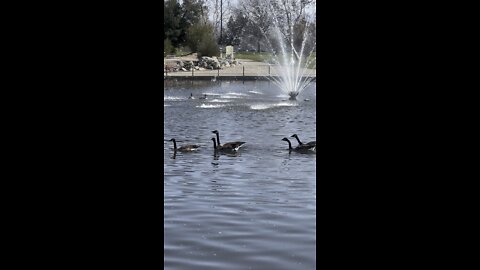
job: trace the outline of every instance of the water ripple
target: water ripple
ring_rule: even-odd
[[[168,96],[188,96],[195,90],[194,94],[205,93],[228,94],[233,97],[228,104],[211,100],[175,102],[175,106],[165,106],[164,111],[164,138],[178,138],[180,145],[193,143],[202,145],[197,153],[174,153],[171,142],[164,142],[164,268],[171,270],[206,269],[315,269],[316,263],[316,154],[304,154],[288,151],[288,144],[280,139],[297,133],[303,141],[316,140],[316,103],[314,99],[314,87],[300,94],[312,100],[308,102],[278,102],[277,93],[266,82],[238,83],[202,85],[194,88],[170,88]],[[247,141],[246,145],[235,155],[213,152],[213,129],[219,130],[222,143],[238,140]],[[253,89],[263,92],[261,101],[247,94]],[[292,140],[293,147],[298,144]]]

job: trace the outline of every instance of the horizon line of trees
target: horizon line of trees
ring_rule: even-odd
[[[315,0],[243,0],[234,5],[228,0],[164,0],[164,42],[166,54],[173,53],[176,49],[181,48],[207,56],[219,55],[220,50],[218,45],[233,45],[239,47],[253,49],[259,52],[269,49],[278,52],[282,50],[277,41],[279,40],[288,45],[284,50],[294,53],[298,56],[301,51],[315,51],[316,43],[315,29],[316,25],[316,18],[310,14],[316,4]],[[218,12],[219,1],[224,1],[223,6],[229,9],[223,13],[229,16],[224,18],[223,32],[220,36],[218,21],[211,21],[219,19]]]

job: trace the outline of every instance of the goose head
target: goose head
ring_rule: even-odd
[[[215,131],[211,131],[213,132],[211,133],[218,134],[218,130],[213,130]]]
[[[298,135],[296,134],[291,135],[293,136],[289,136],[297,139],[298,139]]]

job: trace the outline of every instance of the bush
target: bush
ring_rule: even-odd
[[[175,52],[175,49],[172,44],[170,40],[168,38],[164,40],[164,57],[169,54],[171,54]]]
[[[214,37],[204,37],[201,41],[198,46],[198,55],[199,57],[204,56],[210,56],[208,57],[215,56],[219,56],[220,52],[219,47],[213,38]]]
[[[210,24],[203,24],[199,23],[193,25],[188,29],[187,34],[187,44],[193,52],[198,52],[198,56],[218,56],[220,52],[217,44],[214,37],[213,32],[213,26]]]

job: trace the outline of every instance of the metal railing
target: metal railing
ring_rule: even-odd
[[[183,71],[181,70],[172,72],[172,67],[164,66],[164,77],[180,77],[185,78],[208,77],[235,77],[239,78],[256,77],[281,76],[282,73],[278,70],[282,67],[268,65],[252,66],[248,66],[242,65],[241,68],[239,66],[233,67],[227,67],[222,69],[210,70],[196,70],[195,68],[191,68],[191,70]],[[306,69],[303,75],[306,77],[316,77],[316,69]]]

